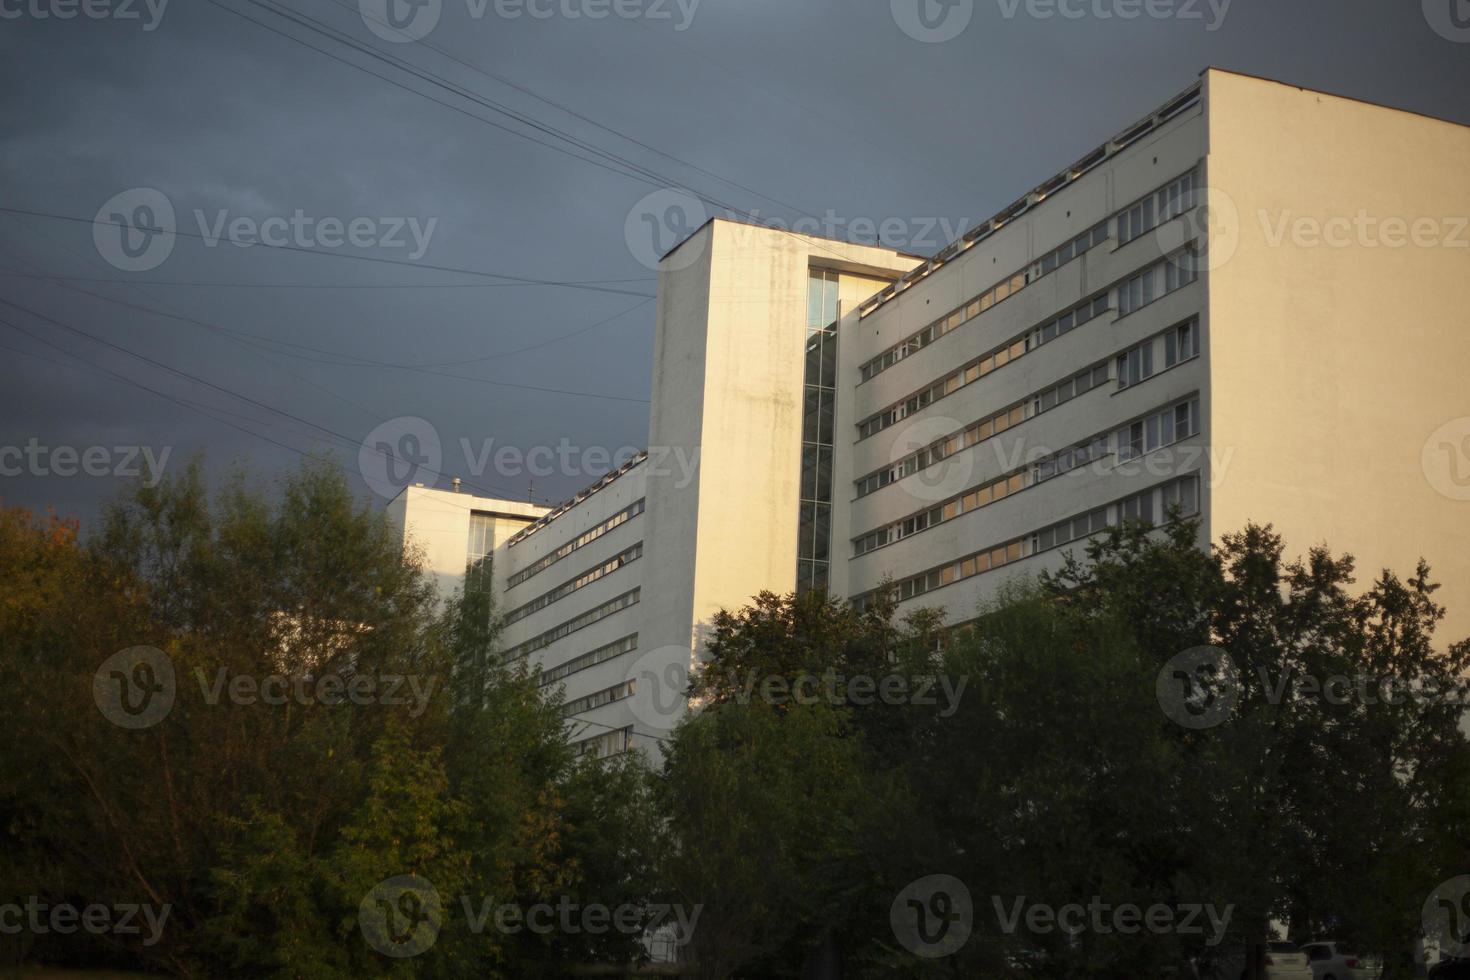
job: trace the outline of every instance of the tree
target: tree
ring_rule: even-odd
[[[0,722],[0,802],[7,892],[55,903],[144,903],[169,913],[156,943],[114,934],[87,940],[47,934],[16,954],[47,961],[147,966],[186,976],[276,977],[529,975],[549,958],[636,957],[636,937],[512,936],[473,914],[491,903],[527,902],[567,893],[637,895],[652,889],[634,873],[646,842],[614,841],[602,818],[648,826],[647,775],[631,766],[596,768],[577,763],[565,742],[560,705],[523,666],[502,664],[493,601],[475,587],[450,599],[441,616],[434,589],[385,516],[351,498],[341,472],[328,461],[309,461],[271,491],[238,474],[211,496],[197,461],[179,478],[122,498],[87,544],[74,526],[13,511],[0,514],[0,571],[12,586],[0,606],[0,675],[18,695]],[[166,709],[142,726],[110,709],[125,703]]]

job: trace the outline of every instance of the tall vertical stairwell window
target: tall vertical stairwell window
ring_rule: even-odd
[[[831,485],[836,385],[836,325],[838,298],[838,275],[835,271],[814,269],[810,271],[806,325],[802,434],[802,457],[797,565],[797,589],[802,592],[828,586],[832,492]]]

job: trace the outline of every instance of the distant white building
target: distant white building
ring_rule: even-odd
[[[1469,127],[1212,68],[1186,91],[1066,168],[929,260],[716,218],[666,256],[660,276],[648,452],[556,509],[413,487],[389,508],[446,588],[458,583],[468,559],[491,554],[508,651],[542,666],[548,683],[564,684],[574,740],[599,755],[655,744],[679,713],[663,689],[694,660],[714,612],[743,605],[758,591],[819,587],[860,602],[891,577],[908,606],[939,606],[960,623],[1010,575],[1054,568],[1089,536],[1130,516],[1163,522],[1169,507],[1202,519],[1202,545],[1251,521],[1273,522],[1293,554],[1324,541],[1356,555],[1362,585],[1387,566],[1408,573],[1426,555],[1453,606],[1446,636],[1469,636],[1470,522],[1470,238]]]

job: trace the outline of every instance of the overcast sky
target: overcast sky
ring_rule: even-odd
[[[646,441],[654,292],[652,256],[681,230],[730,207],[782,222],[832,215],[834,234],[864,239],[886,221],[890,244],[928,254],[1188,85],[1210,64],[1470,123],[1470,25],[1466,0],[1112,0],[694,0],[414,0],[170,0],[0,0],[0,174],[0,407],[0,499],[91,520],[136,470],[174,472],[201,450],[214,474],[238,459],[270,478],[308,452],[335,451],[360,493],[371,494],[357,462],[364,438],[413,453],[437,436],[444,473],[485,492],[560,500],[594,477],[607,456]],[[90,224],[99,213],[177,234],[152,235]],[[259,233],[288,248],[232,246]]]

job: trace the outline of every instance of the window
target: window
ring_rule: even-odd
[[[509,662],[541,649],[561,638],[612,615],[621,610],[638,603],[640,599],[640,589],[634,589],[559,625],[513,648],[506,653],[505,660]]]
[[[539,686],[547,686],[575,673],[633,651],[637,649],[638,634],[634,633],[612,643],[576,657],[564,663],[546,670],[540,675]]]
[[[1165,263],[1165,293],[1171,292],[1195,281],[1197,277],[1197,262],[1192,254],[1184,251]]]
[[[642,513],[646,502],[641,498],[595,527],[585,532],[572,541],[566,543],[509,577],[508,587],[515,587],[564,558]]]
[[[1187,211],[1194,206],[1195,187],[1194,180],[1195,174],[1191,172],[1170,183],[1158,192],[1158,222],[1162,223]]]
[[[1107,240],[1108,221],[1104,221],[1031,263],[1026,268],[1003,279],[945,316],[860,366],[861,380],[865,382],[902,359],[911,355],[976,316],[1017,293],[1026,286]]]
[[[641,541],[597,566],[539,596],[506,614],[505,620],[507,624],[514,623],[595,582],[641,557],[644,548]]]
[[[1172,367],[1199,354],[1199,328],[1197,320],[1191,320],[1172,329],[1165,334],[1165,367]]]
[[[1139,202],[1121,213],[1118,217],[1118,237],[1120,245],[1133,240],[1154,227],[1154,209],[1153,198],[1149,197]]]
[[[1183,213],[1194,205],[1194,173],[1191,171],[1120,212],[1117,219],[1119,245],[1125,244],[1151,230],[1158,225]]]
[[[1117,305],[1120,316],[1125,316],[1153,301],[1154,297],[1154,269],[1150,268],[1132,277],[1118,287]]]
[[[1161,495],[1165,515],[1170,516],[1177,507],[1179,517],[1191,517],[1199,512],[1199,481],[1197,476],[1190,476],[1165,485]]]
[[[1128,460],[1197,434],[1199,430],[1199,409],[1197,399],[1192,399],[1128,424],[1116,430],[1117,456],[1120,461]]]
[[[587,712],[594,709],[633,696],[636,688],[636,680],[630,679],[613,686],[564,704],[562,708],[563,717],[568,717]]]
[[[1117,356],[1116,364],[1119,390],[1139,383],[1153,375],[1153,342],[1149,340]]]
[[[627,726],[617,730],[593,736],[570,744],[574,756],[578,758],[589,756],[595,759],[608,757],[626,751],[632,747],[633,726]]]
[[[1150,490],[1127,498],[1119,504],[1119,514],[1121,520],[1136,521],[1142,521],[1150,524],[1154,523],[1153,508],[1154,492]]]
[[[491,562],[484,560],[490,557],[494,546],[494,529],[496,518],[491,514],[471,511],[467,560],[468,573],[465,587],[467,591],[484,591],[491,587],[489,571]]]

